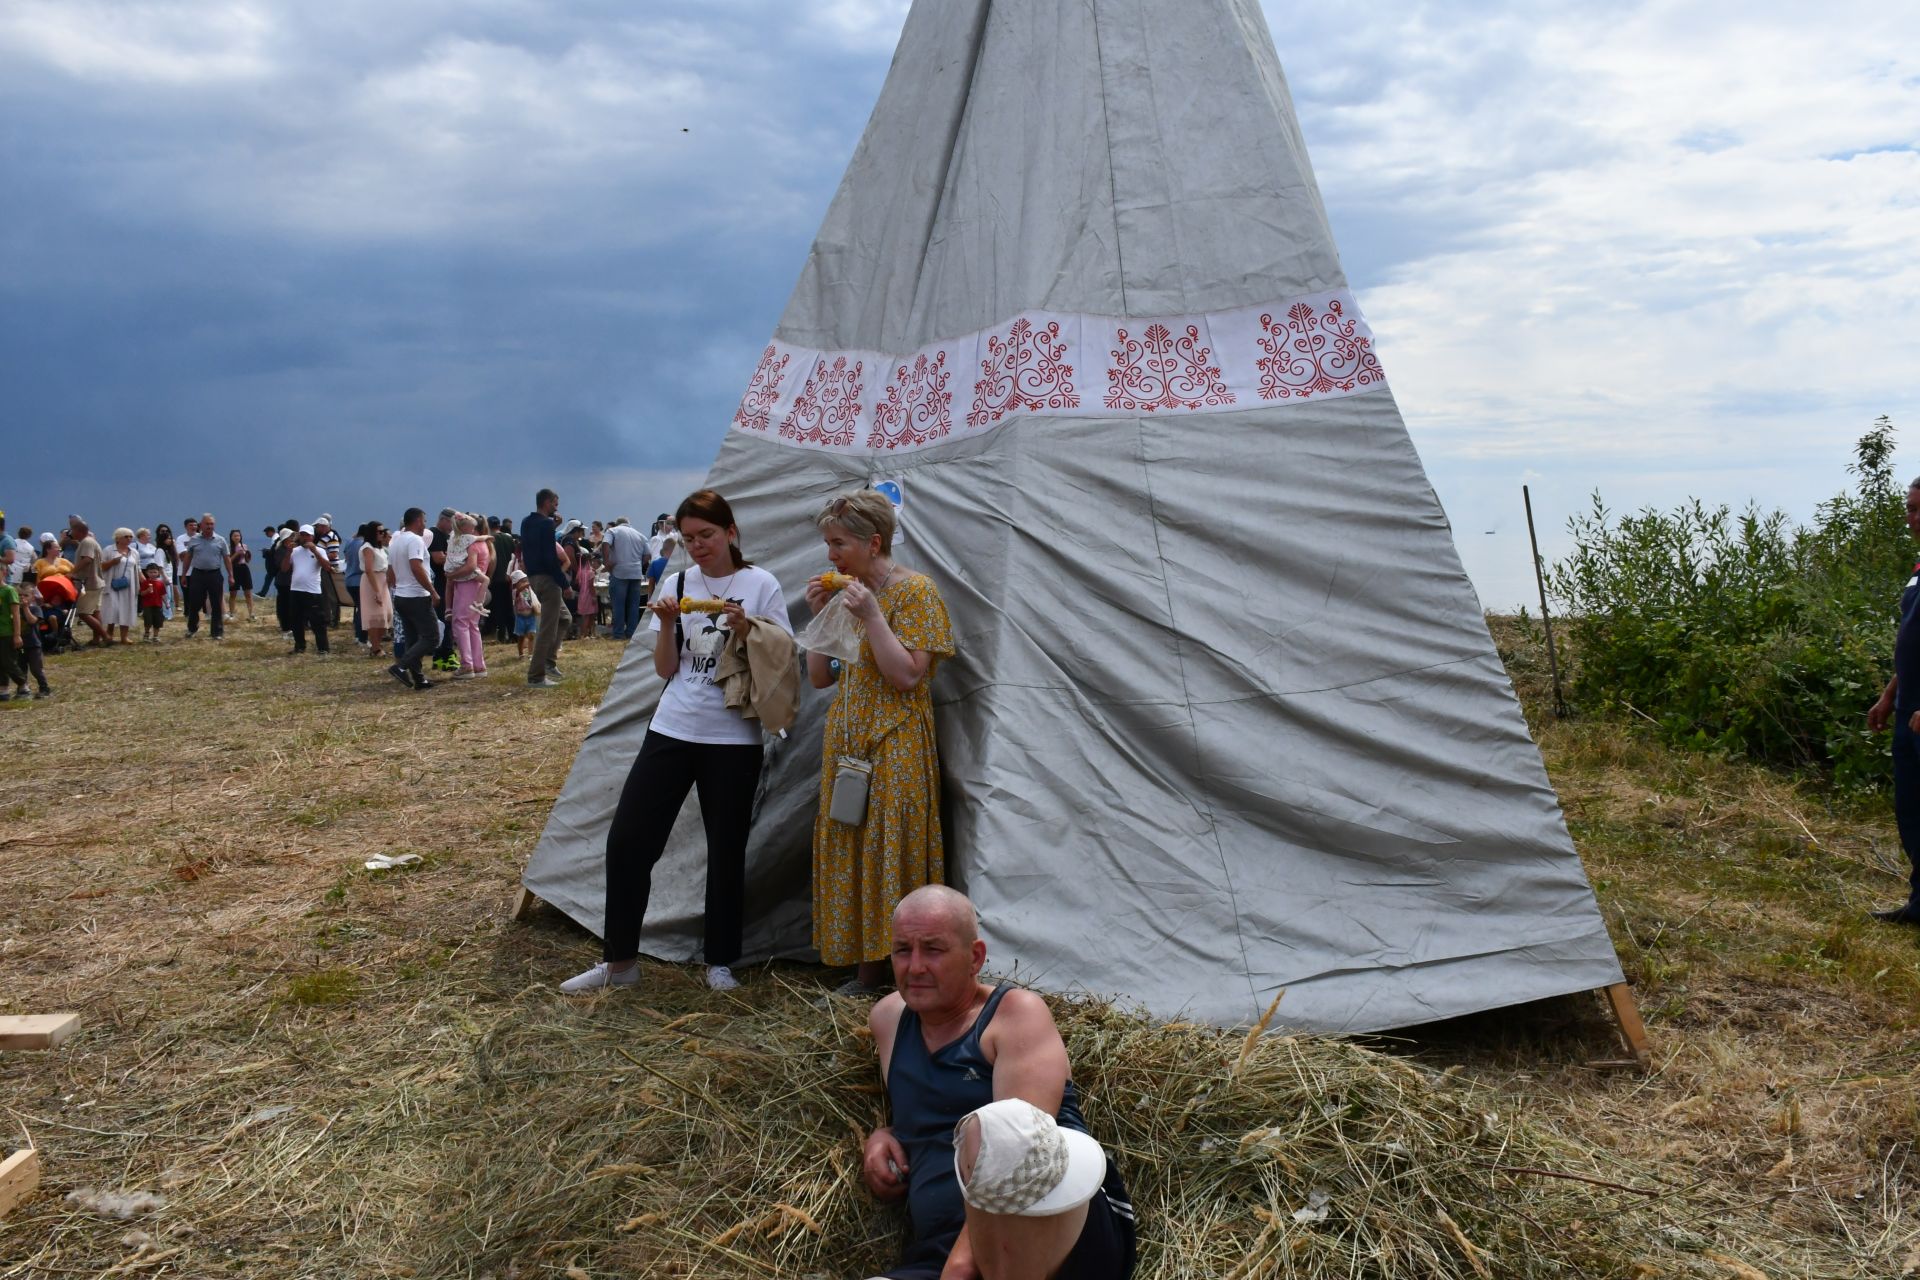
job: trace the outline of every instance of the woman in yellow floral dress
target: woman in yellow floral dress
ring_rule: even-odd
[[[921,886],[944,882],[944,854],[939,809],[940,785],[930,683],[939,660],[955,652],[945,604],[930,579],[897,566],[890,557],[895,523],[893,506],[882,494],[867,490],[834,499],[817,518],[833,567],[852,581],[843,586],[847,606],[866,631],[858,662],[841,665],[818,653],[808,653],[809,678],[816,689],[839,685],[825,724],[820,805],[814,835],[814,939],[824,964],[860,966],[839,994],[860,995],[878,992],[887,979],[892,909],[902,896]],[[844,824],[829,817],[834,777],[843,755],[872,762],[868,804],[860,825]],[[806,600],[817,614],[835,593],[823,574],[809,581]]]

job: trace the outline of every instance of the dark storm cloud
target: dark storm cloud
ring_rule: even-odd
[[[437,8],[262,11],[262,25],[237,32],[195,28],[200,8],[180,6],[169,44],[90,51],[86,9],[49,32],[0,31],[0,188],[12,193],[0,218],[0,416],[30,492],[7,485],[15,525],[84,508],[97,521],[180,519],[172,508],[216,504],[238,524],[351,507],[355,518],[449,496],[517,514],[538,482],[601,491],[587,478],[630,470],[697,471],[707,464],[757,347],[770,330],[885,69],[884,52],[793,32],[785,5],[739,6],[699,27],[634,21],[631,6]],[[801,85],[773,74],[779,58],[805,57],[804,112],[794,108]]]

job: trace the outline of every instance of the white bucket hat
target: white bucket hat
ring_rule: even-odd
[[[1088,1202],[1103,1183],[1107,1162],[1101,1146],[1086,1133],[1060,1127],[1053,1118],[1023,1099],[999,1099],[965,1116],[955,1128],[955,1169],[966,1203],[983,1212],[1027,1216],[1046,1216],[1065,1212]],[[960,1176],[961,1134],[970,1123],[978,1126],[979,1145],[970,1180]]]

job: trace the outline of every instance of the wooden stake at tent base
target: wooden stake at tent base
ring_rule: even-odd
[[[79,1015],[71,1013],[41,1015],[0,1015],[0,1050],[44,1050],[56,1047],[77,1029],[80,1021]]]
[[[0,1162],[0,1218],[4,1216],[24,1200],[37,1188],[40,1178],[40,1169],[36,1149],[29,1148],[20,1151]]]
[[[1644,1068],[1651,1064],[1651,1046],[1630,985],[1622,982],[1608,985],[1602,992],[1619,1027],[1623,1042],[1637,1063]]]
[[[518,887],[510,905],[510,918],[516,922],[523,922],[530,918],[537,906],[539,899],[523,885]]]

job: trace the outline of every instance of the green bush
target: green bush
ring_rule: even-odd
[[[1616,519],[1595,493],[1592,512],[1569,521],[1578,549],[1550,570],[1549,589],[1565,613],[1578,662],[1572,695],[1582,708],[1621,708],[1651,718],[1670,742],[1786,766],[1822,770],[1844,789],[1878,787],[1889,775],[1885,741],[1865,731],[1865,712],[1890,676],[1899,595],[1916,555],[1904,522],[1904,487],[1892,474],[1893,425],[1883,416],[1855,447],[1854,488],[1820,505],[1810,526],[1794,526],[1781,511],[1709,509],[1697,500],[1664,514],[1650,509]]]

